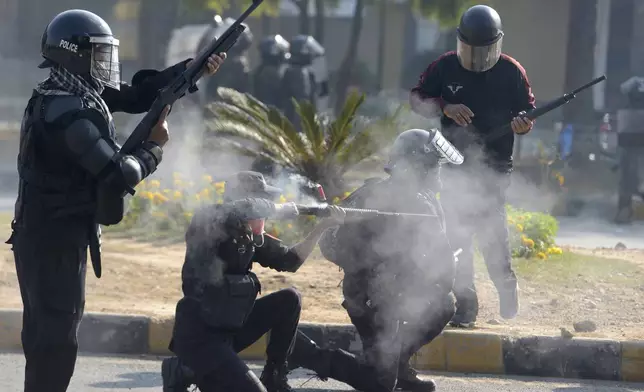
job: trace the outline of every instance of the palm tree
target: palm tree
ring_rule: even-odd
[[[392,115],[373,120],[358,116],[357,112],[365,99],[364,95],[353,93],[349,95],[337,117],[332,119],[316,113],[315,108],[307,101],[294,103],[301,120],[301,134],[296,128],[279,110],[264,104],[248,94],[243,94],[229,88],[219,88],[218,92],[222,99],[211,106],[217,117],[207,125],[209,130],[221,136],[232,136],[250,142],[252,147],[247,143],[232,142],[228,139],[216,139],[219,146],[223,143],[246,155],[266,160],[283,168],[287,171],[302,175],[310,180],[321,184],[331,198],[341,195],[346,189],[343,176],[354,166],[377,153],[394,139],[398,133],[397,120],[400,116],[401,108]]]

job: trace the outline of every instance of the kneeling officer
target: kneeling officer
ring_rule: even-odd
[[[332,216],[321,221],[303,241],[291,247],[284,246],[281,241],[264,233],[265,219],[272,216],[290,217],[298,214],[295,204],[275,204],[269,200],[280,195],[281,190],[267,185],[262,175],[255,172],[239,172],[227,185],[223,204],[205,207],[195,214],[186,234],[187,251],[182,272],[182,289],[185,296],[177,303],[174,329],[170,349],[178,356],[162,361],[163,392],[184,391],[194,383],[202,392],[221,391],[250,392],[287,392],[291,390],[287,382],[287,359],[292,350],[301,311],[300,294],[294,289],[284,289],[256,299],[262,288],[257,277],[251,270],[253,261],[278,271],[296,272],[308,257],[326,229],[343,222],[345,213],[341,207],[332,207]],[[271,331],[267,349],[267,363],[259,380],[236,354],[260,339],[267,331]]]

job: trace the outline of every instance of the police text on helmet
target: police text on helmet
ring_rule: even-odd
[[[78,45],[69,42],[61,39],[59,46],[74,53],[77,53],[78,49]]]

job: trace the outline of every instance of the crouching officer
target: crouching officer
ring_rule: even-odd
[[[253,262],[278,271],[296,272],[309,256],[324,231],[342,222],[345,214],[340,207],[332,207],[332,216],[321,221],[303,241],[291,247],[284,246],[279,240],[264,233],[265,219],[272,216],[288,217],[298,215],[294,203],[276,204],[268,200],[278,197],[282,190],[267,185],[262,175],[255,172],[239,172],[235,178],[227,183],[224,204],[205,207],[195,214],[186,234],[187,251],[182,276],[184,297],[177,304],[175,322],[170,348],[177,356],[164,360],[162,365],[163,391],[185,391],[194,383],[202,392],[221,391],[252,392],[286,392],[291,390],[287,382],[287,359],[292,349],[301,310],[300,294],[294,289],[284,289],[256,299],[261,287],[257,276],[251,271]],[[267,348],[267,362],[259,380],[237,354],[269,331],[270,338]]]
[[[436,130],[411,129],[400,134],[391,148],[389,161],[385,169],[390,177],[383,180],[373,179],[347,197],[341,204],[347,207],[374,209],[397,212],[432,214],[437,218],[422,221],[406,217],[378,217],[347,223],[325,233],[319,245],[324,257],[344,269],[343,290],[344,300],[343,305],[362,340],[365,364],[356,364],[346,352],[321,349],[305,336],[299,337],[290,360],[291,366],[299,365],[314,370],[322,377],[329,377],[348,383],[358,390],[372,392],[391,391],[395,388],[414,391],[435,391],[435,382],[421,379],[409,364],[411,356],[441,333],[455,313],[455,302],[451,293],[455,271],[455,260],[447,238],[442,210],[435,194],[440,188],[439,171],[442,162],[461,164],[464,157]]]
[[[7,243],[12,245],[24,310],[23,319],[22,344],[26,360],[24,391],[29,392],[65,392],[74,371],[78,347],[77,332],[83,314],[85,301],[85,279],[88,245],[96,276],[100,277],[100,225],[118,224],[123,216],[123,198],[127,193],[134,194],[133,188],[143,179],[155,172],[162,159],[163,148],[169,137],[165,120],[168,110],[163,113],[147,141],[130,155],[119,154],[111,112],[143,113],[149,109],[158,91],[186,68],[184,62],[163,71],[143,70],[135,75],[131,86],[121,82],[117,40],[105,21],[89,11],[71,10],[58,14],[48,25],[43,35],[41,53],[45,60],[39,68],[50,68],[50,76],[36,87],[29,101],[22,121],[18,159],[19,185],[11,236]],[[213,74],[220,61],[212,58],[208,71]]]

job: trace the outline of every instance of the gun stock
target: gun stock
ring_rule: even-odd
[[[569,93],[549,102],[542,106],[529,111],[523,116],[533,121],[534,120],[566,104],[576,97],[577,94],[605,80],[607,76],[603,75],[578,88]],[[513,132],[510,123],[505,125],[494,130],[488,135],[483,138],[487,142],[493,141],[507,134]]]
[[[159,91],[158,95],[150,109],[135,128],[123,145],[120,151],[120,155],[125,155],[130,154],[149,138],[151,130],[157,123],[163,110],[167,106],[171,106],[187,92],[202,76],[209,57],[212,55],[227,52],[235,44],[240,36],[247,29],[242,24],[245,19],[261,4],[263,0],[253,0],[253,2],[235,22],[217,39],[204,48],[182,74],[180,75],[167,86]]]

